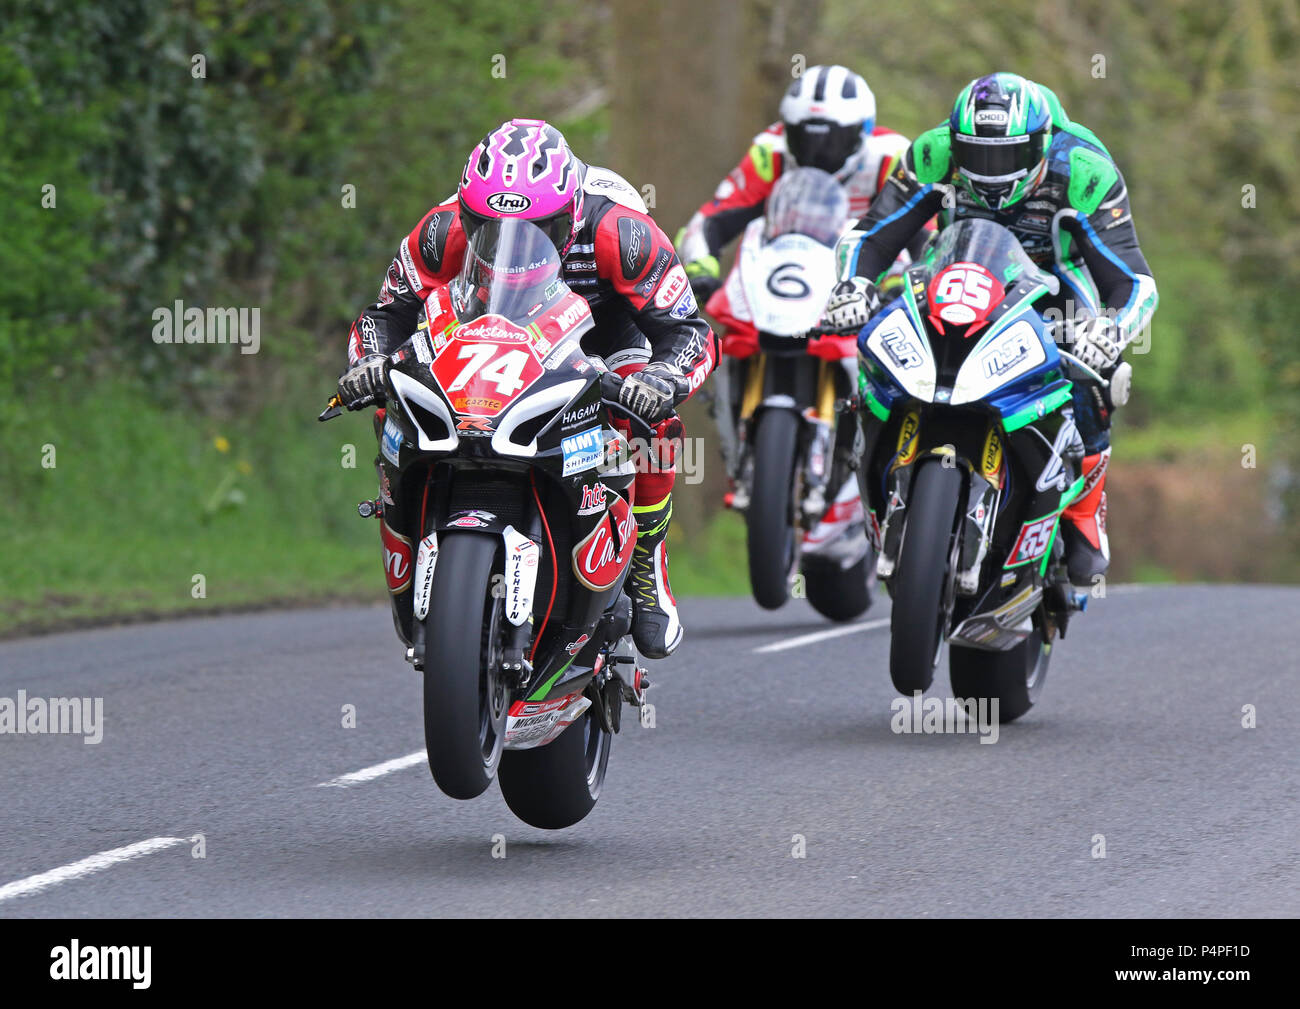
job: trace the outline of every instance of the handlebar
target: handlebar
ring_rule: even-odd
[[[826,325],[816,324],[808,329],[804,335],[809,339],[829,336],[834,337],[855,336],[862,327],[857,326],[846,329],[840,329]]]
[[[623,378],[613,371],[602,373],[600,381],[601,403],[628,420],[634,429],[639,429],[645,432],[647,436],[653,437],[653,427],[624,407],[619,400],[619,391],[623,383]],[[343,402],[337,393],[330,397],[325,410],[318,415],[318,422],[326,422],[343,414]]]
[[[1059,355],[1076,369],[1080,371],[1088,378],[1099,384],[1102,388],[1108,388],[1111,382],[1074,355],[1058,348]]]
[[[620,416],[628,420],[634,431],[639,434],[644,432],[647,437],[654,438],[654,428],[641,418],[624,407],[619,399],[619,392],[624,381],[623,377],[612,371],[606,371],[601,376],[600,383],[601,403]]]

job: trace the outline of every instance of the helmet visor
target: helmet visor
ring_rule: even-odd
[[[452,284],[453,302],[463,323],[486,313],[500,315],[512,320],[528,318],[533,310],[554,299],[560,291],[561,258],[552,241],[532,222],[514,219],[481,219],[470,237],[460,275]]]
[[[952,133],[952,148],[955,161],[961,173],[974,182],[995,185],[1006,185],[1026,176],[1040,162],[1042,155],[1042,134],[1007,137],[983,137]]]
[[[860,125],[843,125],[824,120],[810,120],[796,124],[786,124],[785,129],[787,148],[795,163],[801,167],[816,168],[832,174],[840,170],[861,144],[862,134]]]
[[[567,209],[548,217],[527,221],[544,233],[557,250],[566,250],[572,236],[573,224],[573,213]],[[487,225],[499,225],[505,221],[524,219],[514,218],[485,217],[469,210],[462,201],[460,205],[460,220],[468,243],[473,244],[476,235]]]

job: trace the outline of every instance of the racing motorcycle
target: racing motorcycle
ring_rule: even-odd
[[[473,235],[458,279],[430,294],[418,329],[386,363],[387,407],[376,414],[380,498],[358,506],[362,516],[378,516],[395,624],[413,667],[422,672],[424,721],[429,767],[440,790],[456,799],[480,795],[496,776],[509,809],[528,824],[555,830],[585,818],[599,798],[623,704],[645,705],[648,682],[630,644],[631,600],[624,590],[637,533],[632,508],[633,461],[613,421],[620,379],[580,348],[581,337],[594,325],[588,303],[563,283],[558,250],[540,229],[525,220],[484,223]],[[385,512],[409,515],[406,535],[389,525]],[[337,397],[319,419],[340,414]]]
[[[716,391],[712,408],[732,486],[726,503],[746,517],[749,572],[754,599],[763,607],[776,610],[787,601],[794,576],[801,571],[808,601],[825,617],[849,621],[868,609],[874,577],[873,560],[855,468],[854,423],[838,423],[837,406],[852,397],[856,380],[856,349],[852,336],[809,332],[819,319],[836,278],[836,244],[847,227],[848,203],[843,189],[831,175],[810,167],[785,172],[768,198],[765,216],[748,224],[726,284],[709,299],[706,309],[724,328],[723,361],[715,373]]]
[[[881,308],[860,332],[859,407],[881,421],[867,427],[861,471],[871,490],[873,532],[879,551],[875,571],[892,596],[890,672],[895,687],[906,695],[929,688],[944,642],[948,640],[950,681],[955,698],[997,700],[1000,721],[1010,721],[1028,711],[1042,690],[1054,644],[1088,599],[1070,589],[1058,527],[1062,511],[1087,490],[1080,468],[1084,452],[1071,407],[1072,374],[1106,385],[1105,379],[1055,344],[1051,325],[1035,306],[1044,296],[1058,294],[1058,278],[1036,267],[1011,232],[990,220],[962,220],[941,232],[924,261],[907,269],[901,295]]]

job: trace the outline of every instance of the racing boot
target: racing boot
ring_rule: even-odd
[[[1086,456],[1083,461],[1084,489],[1080,496],[1064,510],[1060,527],[1066,550],[1067,569],[1071,583],[1076,586],[1091,588],[1099,577],[1105,574],[1109,564],[1110,555],[1106,526],[1106,498],[1105,489],[1106,471],[1110,453],[1108,448],[1099,453]]]
[[[666,539],[671,517],[671,494],[656,504],[634,507],[634,513],[638,529],[629,578],[629,590],[633,603],[633,641],[638,651],[647,658],[656,659],[666,657],[676,649],[682,639],[683,631],[669,583]]]

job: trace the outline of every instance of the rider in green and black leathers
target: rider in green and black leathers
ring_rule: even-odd
[[[1064,513],[1063,531],[1071,581],[1088,586],[1108,566],[1109,550],[1105,530],[1105,471],[1110,452],[1110,413],[1127,399],[1130,368],[1119,356],[1148,323],[1157,303],[1156,288],[1133,226],[1125,182],[1105,146],[1091,131],[1069,120],[1052,91],[1011,73],[997,73],[972,81],[959,95],[947,122],[920,135],[895,167],[886,186],[841,250],[845,272],[827,307],[827,323],[842,330],[860,327],[880,306],[874,283],[929,218],[938,213],[940,228],[970,216],[990,219],[1010,229],[1039,266],[1056,274],[1062,281],[1060,295],[1039,303],[1044,310],[1055,308],[1063,321],[1061,342],[1088,366],[1110,381],[1109,388],[1088,380],[1075,382],[1074,415],[1086,451],[1084,492]]]

